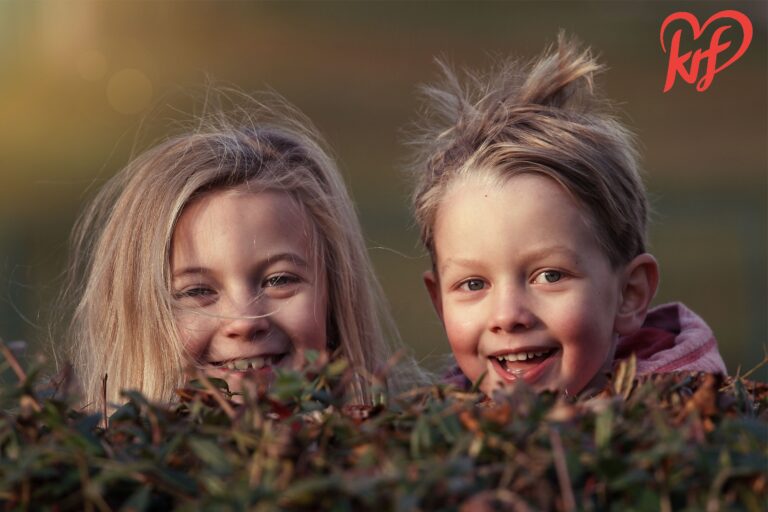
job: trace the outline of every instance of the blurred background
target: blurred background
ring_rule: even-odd
[[[462,67],[485,68],[498,56],[534,57],[553,40],[561,27],[591,46],[609,68],[598,83],[620,105],[622,118],[640,137],[647,184],[655,211],[651,231],[652,250],[661,262],[662,280],[656,303],[680,299],[704,317],[714,329],[730,373],[749,370],[762,360],[767,340],[767,266],[768,130],[766,28],[768,5],[764,2],[547,1],[543,2],[51,2],[4,1],[0,5],[0,335],[5,341],[25,340],[34,350],[49,351],[59,337],[48,327],[66,260],[68,235],[76,217],[97,188],[133,156],[177,129],[176,122],[201,108],[188,94],[212,81],[252,91],[273,87],[312,118],[334,149],[361,216],[371,254],[405,341],[428,367],[450,350],[421,283],[421,273],[428,267],[409,216],[407,179],[402,171],[409,154],[404,136],[418,109],[418,86],[437,77],[433,57],[442,56]],[[667,15],[680,9],[694,13],[702,21],[726,7],[748,14],[754,26],[753,43],[741,59],[717,75],[705,93],[678,79],[672,91],[662,94],[667,62],[659,43],[659,27]],[[764,367],[756,376],[766,381],[768,372]]]

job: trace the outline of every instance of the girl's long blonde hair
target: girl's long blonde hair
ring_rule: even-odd
[[[284,102],[271,98],[269,107],[253,100],[235,116],[222,111],[202,116],[198,126],[190,132],[166,140],[133,160],[104,186],[80,218],[73,233],[69,282],[64,295],[75,307],[68,327],[72,361],[81,385],[85,406],[96,410],[121,401],[121,389],[137,389],[154,401],[169,401],[185,379],[185,367],[190,363],[174,323],[169,262],[171,240],[176,222],[185,206],[208,191],[241,187],[285,191],[301,204],[314,224],[318,262],[328,275],[329,350],[338,345],[357,375],[353,398],[363,404],[373,400],[370,378],[385,366],[399,337],[383,302],[383,295],[372,270],[357,215],[335,163],[310,121]],[[393,373],[385,383],[391,392],[399,386]],[[102,393],[102,381],[107,376],[106,394]]]

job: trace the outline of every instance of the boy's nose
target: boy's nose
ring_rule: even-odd
[[[536,321],[536,317],[529,307],[528,300],[524,291],[510,286],[511,287],[497,288],[492,307],[490,322],[490,330],[495,333],[514,332],[524,331],[533,327]]]
[[[263,302],[259,297],[252,297],[245,300],[237,301],[222,320],[223,322],[223,333],[227,338],[247,341],[256,340],[262,336],[268,331],[270,324],[270,314],[264,311]]]

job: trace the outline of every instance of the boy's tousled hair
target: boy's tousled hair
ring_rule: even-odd
[[[587,50],[581,50],[578,44],[561,33],[555,48],[550,48],[527,67],[513,60],[505,62],[486,76],[467,71],[467,83],[462,83],[455,72],[442,62],[438,62],[444,75],[443,84],[425,88],[428,104],[423,132],[417,141],[418,153],[412,166],[416,181],[412,202],[422,241],[435,262],[434,227],[440,204],[449,187],[455,182],[483,173],[505,180],[520,173],[535,173],[547,176],[561,184],[589,214],[588,218],[599,243],[615,268],[645,251],[648,208],[645,191],[639,172],[633,137],[610,113],[610,105],[595,92],[593,76],[604,69]]]
[[[353,204],[334,161],[310,121],[275,96],[260,102],[240,94],[238,114],[224,113],[223,109],[201,116],[195,128],[161,143],[137,157],[105,185],[81,217],[74,232],[69,286],[65,290],[65,298],[75,309],[69,328],[71,354],[87,407],[100,411],[107,404],[121,403],[121,389],[140,389],[150,400],[169,401],[183,381],[190,362],[174,323],[169,257],[174,227],[185,207],[203,195],[218,190],[282,191],[290,195],[311,220],[316,264],[327,272],[329,351],[338,348],[358,377],[350,395],[359,402],[370,403],[373,398],[370,381],[392,356],[390,343],[397,339],[396,329],[383,304],[383,294],[374,276]],[[102,394],[102,379],[108,375],[106,395]]]

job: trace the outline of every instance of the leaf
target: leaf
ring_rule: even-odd
[[[637,361],[634,352],[629,358],[621,361],[616,370],[616,375],[613,381],[613,388],[615,393],[621,396],[626,400],[628,399],[633,389],[637,368]]]
[[[613,431],[614,415],[611,407],[606,407],[595,419],[595,442],[599,450],[604,450],[609,446]]]
[[[223,447],[216,444],[211,440],[198,437],[187,439],[188,444],[197,457],[213,470],[221,473],[230,471],[231,469],[227,454]]]
[[[128,500],[124,503],[120,509],[120,512],[142,512],[148,508],[150,503],[150,488],[147,486],[141,486],[137,491],[132,494]]]

